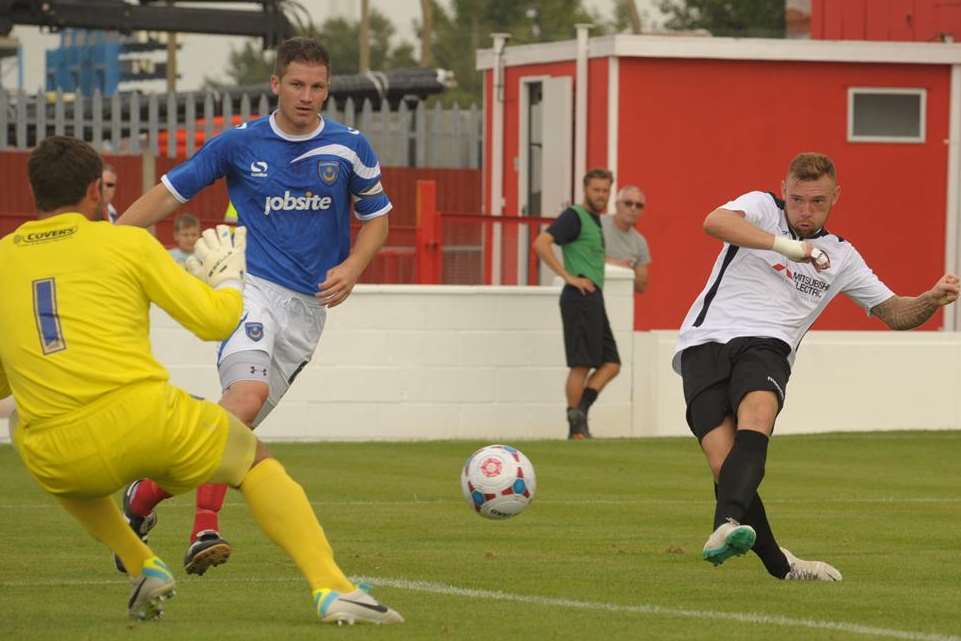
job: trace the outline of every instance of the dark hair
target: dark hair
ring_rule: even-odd
[[[315,39],[304,37],[294,37],[282,42],[277,49],[273,73],[279,78],[283,76],[289,64],[295,61],[321,64],[327,67],[329,75],[330,71],[330,59],[326,48]]]
[[[592,179],[602,179],[607,181],[611,184],[613,184],[614,178],[613,174],[610,170],[602,168],[595,168],[588,171],[583,178],[583,186],[586,187]]]
[[[177,216],[174,221],[174,231],[179,232],[186,228],[196,227],[199,228],[200,226],[199,220],[193,215],[185,212]]]
[[[91,183],[101,179],[103,167],[103,161],[97,152],[85,142],[65,136],[53,136],[44,140],[31,152],[28,162],[28,174],[37,209],[42,212],[50,212],[60,208],[80,203],[84,198]]]
[[[817,180],[825,175],[829,176],[832,180],[837,181],[836,172],[834,164],[830,157],[821,153],[813,152],[805,152],[799,154],[792,159],[788,169],[788,177],[792,177],[802,181],[812,181]]]

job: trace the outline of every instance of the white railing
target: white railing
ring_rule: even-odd
[[[56,92],[31,94],[0,91],[0,149],[28,149],[49,135],[68,135],[83,139],[103,153],[151,154],[166,157],[192,156],[198,149],[198,134],[202,134],[201,141],[209,139],[237,120],[244,122],[268,114],[273,108],[271,97],[264,93],[235,95],[215,92],[143,95],[135,92],[104,97],[98,91],[91,98]],[[442,108],[439,103],[429,109],[419,100],[412,109],[404,99],[394,111],[390,109],[387,101],[381,101],[376,110],[368,99],[359,105],[348,97],[340,110],[331,99],[324,110],[324,116],[361,130],[377,150],[382,165],[428,167],[477,168],[481,166],[483,113],[473,104],[468,108]],[[161,135],[162,132],[181,132],[181,143],[176,135]]]

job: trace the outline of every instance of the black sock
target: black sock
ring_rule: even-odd
[[[769,439],[767,435],[753,430],[739,429],[736,433],[733,447],[721,467],[718,483],[718,493],[714,523],[715,529],[730,518],[742,523],[753,501],[764,474],[767,447]]]
[[[757,538],[752,550],[761,560],[768,572],[776,578],[783,579],[790,569],[786,557],[780,549],[771,530],[762,501],[759,495],[755,493],[751,506],[745,514],[743,523],[752,526],[755,530]],[[718,496],[718,486],[715,482],[714,487],[715,498]]]
[[[598,391],[589,387],[584,388],[581,399],[579,403],[578,408],[586,414],[598,396]]]
[[[759,495],[755,494],[750,507],[745,514],[743,523],[750,525],[755,529],[757,537],[752,550],[762,561],[769,573],[776,578],[783,579],[790,569],[788,562],[776,541],[767,518],[765,509]]]

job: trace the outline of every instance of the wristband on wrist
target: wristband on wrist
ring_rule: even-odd
[[[805,255],[803,241],[793,240],[783,236],[775,236],[773,241],[772,250],[777,252],[794,261],[800,261],[804,259]]]

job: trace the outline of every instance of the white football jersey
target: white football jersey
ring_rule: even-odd
[[[771,250],[750,249],[725,243],[712,269],[708,282],[693,304],[683,322],[673,360],[673,368],[680,374],[680,352],[689,347],[710,342],[725,343],[737,337],[767,337],[781,339],[791,347],[789,361],[793,363],[795,353],[804,335],[833,297],[842,292],[868,311],[895,294],[877,277],[850,243],[823,228],[813,237],[807,240],[828,254],[832,263],[828,270],[817,272],[812,264],[794,262]],[[721,206],[725,210],[744,212],[747,221],[772,234],[797,238],[790,229],[782,205],[771,193],[753,191]]]

